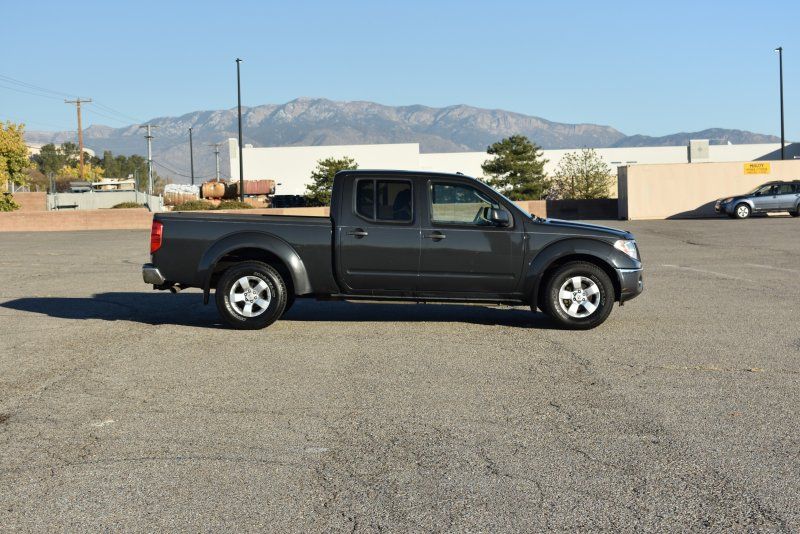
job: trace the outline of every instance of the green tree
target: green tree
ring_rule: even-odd
[[[79,147],[74,143],[70,142],[66,142],[58,146],[51,143],[41,147],[39,154],[31,158],[41,173],[47,176],[51,175],[60,176],[64,169],[79,169]],[[84,161],[86,165],[96,166],[101,166],[101,160],[94,156],[92,156],[84,150]],[[70,173],[71,177],[77,175]]]
[[[486,182],[501,191],[512,200],[528,200],[541,199],[546,190],[548,183],[544,168],[546,162],[539,146],[532,142],[526,137],[522,135],[514,135],[488,146],[487,153],[496,157],[486,160],[482,165],[482,170],[490,177]]]
[[[613,181],[611,168],[605,162],[593,149],[583,149],[578,152],[572,152],[565,154],[559,162],[558,166],[548,192],[548,198],[557,199],[563,198],[568,199],[596,199],[609,197],[609,189]]]
[[[31,158],[36,165],[39,171],[46,176],[57,174],[68,162],[62,151],[51,143],[41,147],[39,154]]]
[[[0,123],[0,185],[4,186],[8,181],[20,185],[24,184],[27,176],[27,171],[30,161],[27,147],[24,140],[24,124],[14,124],[9,121],[4,124]]]
[[[306,197],[311,204],[323,206],[330,205],[333,180],[336,173],[343,170],[357,169],[358,166],[354,159],[346,156],[341,158],[337,158],[331,157],[317,161],[317,166],[312,172],[311,177],[312,183],[307,186]]]

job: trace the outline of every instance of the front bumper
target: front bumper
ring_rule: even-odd
[[[163,285],[166,280],[157,267],[150,263],[147,263],[142,265],[142,276],[145,283],[156,285]]]
[[[617,269],[619,276],[621,288],[620,303],[623,303],[641,294],[643,290],[643,271],[642,267],[637,269]]]
[[[732,214],[731,208],[732,210],[732,203],[723,203],[720,201],[716,201],[714,208],[716,213],[721,214]]]

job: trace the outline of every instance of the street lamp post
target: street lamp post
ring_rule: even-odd
[[[189,130],[190,160],[190,171],[191,185],[194,185],[194,176],[193,153],[193,145],[192,126],[187,130]]]
[[[780,94],[780,103],[781,125],[781,160],[785,160],[785,141],[784,118],[784,109],[783,86],[782,52],[783,50],[782,45],[774,49],[779,54],[779,72]]]
[[[236,58],[237,74],[237,89],[238,111],[238,128],[239,162],[239,183],[240,201],[244,203],[244,186],[243,163],[243,150],[242,127],[241,89],[240,76],[240,68],[241,58]]]

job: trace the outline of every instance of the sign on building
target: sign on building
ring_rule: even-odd
[[[744,165],[744,174],[770,174],[771,170],[770,163],[766,162],[745,162]]]

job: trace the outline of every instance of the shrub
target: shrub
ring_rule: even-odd
[[[200,200],[193,200],[176,205],[173,209],[173,211],[198,211],[211,210],[216,209],[214,205],[206,201]]]
[[[20,208],[19,204],[14,200],[13,196],[9,193],[5,192],[0,197],[0,212],[9,212],[14,211]]]
[[[137,208],[145,207],[143,206],[145,205],[134,202],[130,201],[132,202],[123,202],[112,206],[112,209]]]
[[[254,207],[249,204],[241,201],[226,200],[221,202],[216,209],[225,210],[252,209]]]

